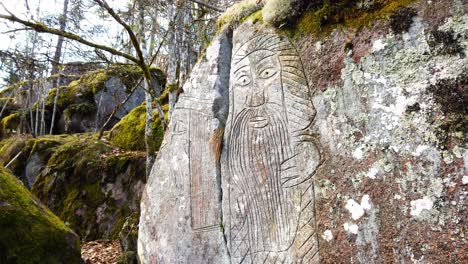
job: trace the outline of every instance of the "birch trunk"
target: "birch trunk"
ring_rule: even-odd
[[[167,40],[168,40],[167,44],[168,48],[168,62],[167,81],[167,85],[170,90],[169,93],[169,121],[177,98],[178,85],[177,80],[177,63],[178,59],[177,56],[178,44],[176,40],[176,36],[175,32],[177,27],[175,21],[178,21],[179,14],[175,19],[169,26],[168,36]],[[168,17],[174,17],[176,7],[175,3],[168,4]]]
[[[51,121],[51,125],[50,129],[49,134],[52,134],[53,132],[55,122],[55,118],[57,109],[57,105],[60,89],[61,88],[57,87],[56,90],[55,94],[54,99],[53,111]]]
[[[62,54],[62,49],[64,40],[64,36],[59,36],[57,42],[52,64],[51,76],[57,75],[59,72],[59,65],[61,60]],[[66,29],[67,16],[68,12],[68,6],[69,0],[64,0],[63,5],[63,12],[61,17],[60,18],[59,22],[60,26],[60,30],[63,31]],[[52,80],[52,87],[57,87],[60,78],[58,75],[57,78]]]
[[[153,87],[151,76],[145,76],[145,82],[143,83],[143,87],[145,91],[146,115],[145,130],[145,134],[146,160],[146,178],[148,178],[153,164],[155,159],[155,155],[152,144],[153,132],[152,128],[153,122],[153,113],[151,93],[150,92]],[[139,14],[138,12],[139,20],[139,36],[140,40],[141,48],[145,62],[148,61],[148,53],[144,31],[145,26],[144,11],[143,0],[139,0]],[[146,65],[143,66],[146,67]]]

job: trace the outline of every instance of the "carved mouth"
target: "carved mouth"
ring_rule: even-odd
[[[255,128],[262,128],[268,125],[269,121],[268,117],[264,116],[253,116],[255,117],[251,117],[249,121],[250,125]]]

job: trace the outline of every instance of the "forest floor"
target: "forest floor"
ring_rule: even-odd
[[[121,254],[121,250],[120,245],[118,240],[98,240],[94,241],[82,242],[82,247],[81,252],[82,258],[86,264],[113,264],[117,263],[118,258]]]

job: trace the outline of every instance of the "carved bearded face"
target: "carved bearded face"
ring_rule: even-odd
[[[266,108],[277,108],[283,106],[281,96],[282,92],[280,62],[278,56],[272,51],[263,49],[254,51],[237,62],[234,66],[233,99],[234,97],[234,115],[246,108],[257,113],[250,118],[249,123],[250,127],[257,128],[262,128],[266,126],[270,123],[270,119],[265,112]]]

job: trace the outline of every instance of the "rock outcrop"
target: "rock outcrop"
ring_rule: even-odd
[[[140,259],[148,263],[185,263],[188,259],[194,263],[224,263],[228,261],[223,234],[220,229],[221,219],[219,172],[215,160],[211,153],[209,141],[212,133],[223,127],[226,120],[227,104],[226,99],[229,76],[231,42],[229,34],[223,33],[207,50],[200,62],[194,67],[192,75],[183,88],[184,92],[180,97],[171,117],[171,122],[167,131],[148,183],[142,198],[138,240],[138,248]]]
[[[10,264],[11,263],[23,264],[30,263],[50,263],[77,264],[81,263],[80,248],[80,242],[79,237],[45,206],[24,187],[21,182],[5,169],[1,166],[0,171],[0,231],[0,263]]]
[[[467,141],[468,17],[461,1],[342,1],[306,4],[302,13],[281,11],[282,16],[263,20],[261,1],[246,1],[223,14],[220,25],[225,26],[195,68],[177,104],[142,199],[138,249],[139,258],[144,263],[315,263],[447,262],[466,263],[468,247],[465,224],[468,159]],[[302,4],[307,1],[291,1]]]
[[[0,123],[0,136],[5,137],[18,132],[25,131],[29,133],[29,129],[23,119],[29,120],[30,116],[42,118],[42,108],[44,107],[44,121],[33,119],[33,129],[39,121],[37,134],[42,127],[42,134],[48,133],[53,119],[54,125],[53,132],[55,134],[94,132],[106,124],[105,130],[109,130],[133,109],[141,105],[144,100],[144,91],[141,84],[142,74],[138,67],[126,65],[115,65],[108,68],[85,72],[75,76],[74,80],[58,87],[50,88],[44,103],[40,100],[32,106],[24,102],[24,96],[30,91],[30,86],[39,87],[44,84],[39,81],[18,83],[6,88],[0,92],[0,109],[6,104]],[[160,94],[165,86],[165,77],[161,70],[152,67],[150,70],[160,90],[155,93]],[[53,118],[54,106],[56,110],[55,117]],[[58,82],[63,84],[65,78]],[[113,113],[118,105],[118,110]]]
[[[103,239],[116,239],[128,217],[139,218],[139,203],[146,179],[145,174],[145,153],[140,151],[124,151],[116,147],[97,140],[97,134],[78,134],[76,135],[54,135],[35,138],[29,137],[13,137],[0,142],[4,145],[0,149],[0,165],[8,164],[15,176],[23,181],[25,186],[31,188],[32,192],[84,240]]]

